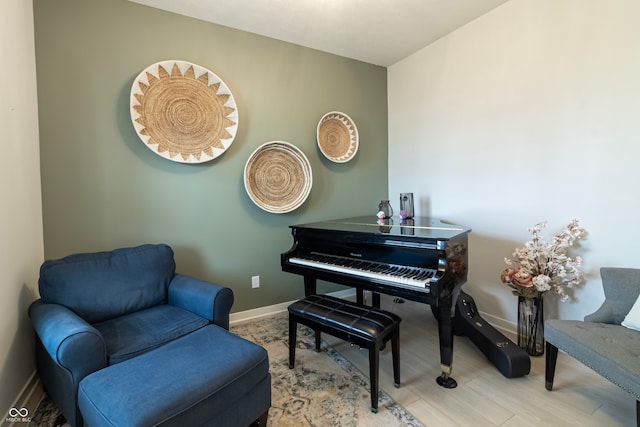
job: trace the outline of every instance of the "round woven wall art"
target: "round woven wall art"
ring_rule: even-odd
[[[172,60],[159,62],[148,67],[139,74],[132,84],[130,99],[130,110],[132,122],[137,133],[146,146],[157,154],[172,161],[187,163],[202,163],[216,158],[229,148],[235,137],[238,126],[238,113],[234,98],[227,86],[216,74],[200,66],[183,61]]]
[[[307,158],[302,151],[292,144],[281,141],[272,141],[262,145],[253,152],[246,163],[244,171],[244,184],[248,195],[257,206],[270,213],[285,213],[295,210],[307,199],[312,187],[312,174],[311,167]]]
[[[317,128],[317,139],[318,145],[321,151],[326,158],[334,162],[341,163],[347,162],[353,158],[358,150],[359,140],[357,128],[352,119],[347,115],[341,112],[333,111],[324,115],[319,122]]]

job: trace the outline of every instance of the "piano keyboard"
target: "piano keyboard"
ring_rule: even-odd
[[[399,286],[429,290],[430,281],[433,277],[435,272],[431,269],[403,266],[355,259],[312,252],[304,258],[296,257],[290,257],[289,262],[293,264],[297,264],[345,274],[387,282]]]

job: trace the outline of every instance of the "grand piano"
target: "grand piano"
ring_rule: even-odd
[[[292,248],[281,255],[281,270],[303,276],[305,295],[316,294],[316,280],[322,280],[356,288],[357,301],[362,304],[364,291],[372,291],[372,305],[379,307],[381,293],[429,304],[438,324],[441,369],[443,374],[437,378],[438,385],[452,389],[458,385],[451,376],[453,352],[453,322],[457,297],[467,279],[468,263],[468,236],[470,228],[444,222],[435,218],[418,217],[401,221],[392,219],[379,220],[374,216],[366,216],[324,221],[314,223],[290,226],[294,240]]]

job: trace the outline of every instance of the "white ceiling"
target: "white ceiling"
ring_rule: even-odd
[[[382,66],[388,66],[408,56],[509,0],[129,0],[134,2],[296,44]]]

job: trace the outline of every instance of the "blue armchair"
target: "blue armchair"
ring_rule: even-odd
[[[82,417],[78,407],[78,385],[86,377],[95,372],[148,352],[211,324],[215,324],[228,330],[230,309],[233,303],[233,294],[231,289],[177,274],[173,251],[169,246],[161,244],[134,247],[105,252],[72,255],[58,260],[47,261],[41,266],[39,282],[40,299],[30,305],[29,312],[36,334],[36,355],[38,372],[44,387],[65,417],[74,426],[82,425]]]

